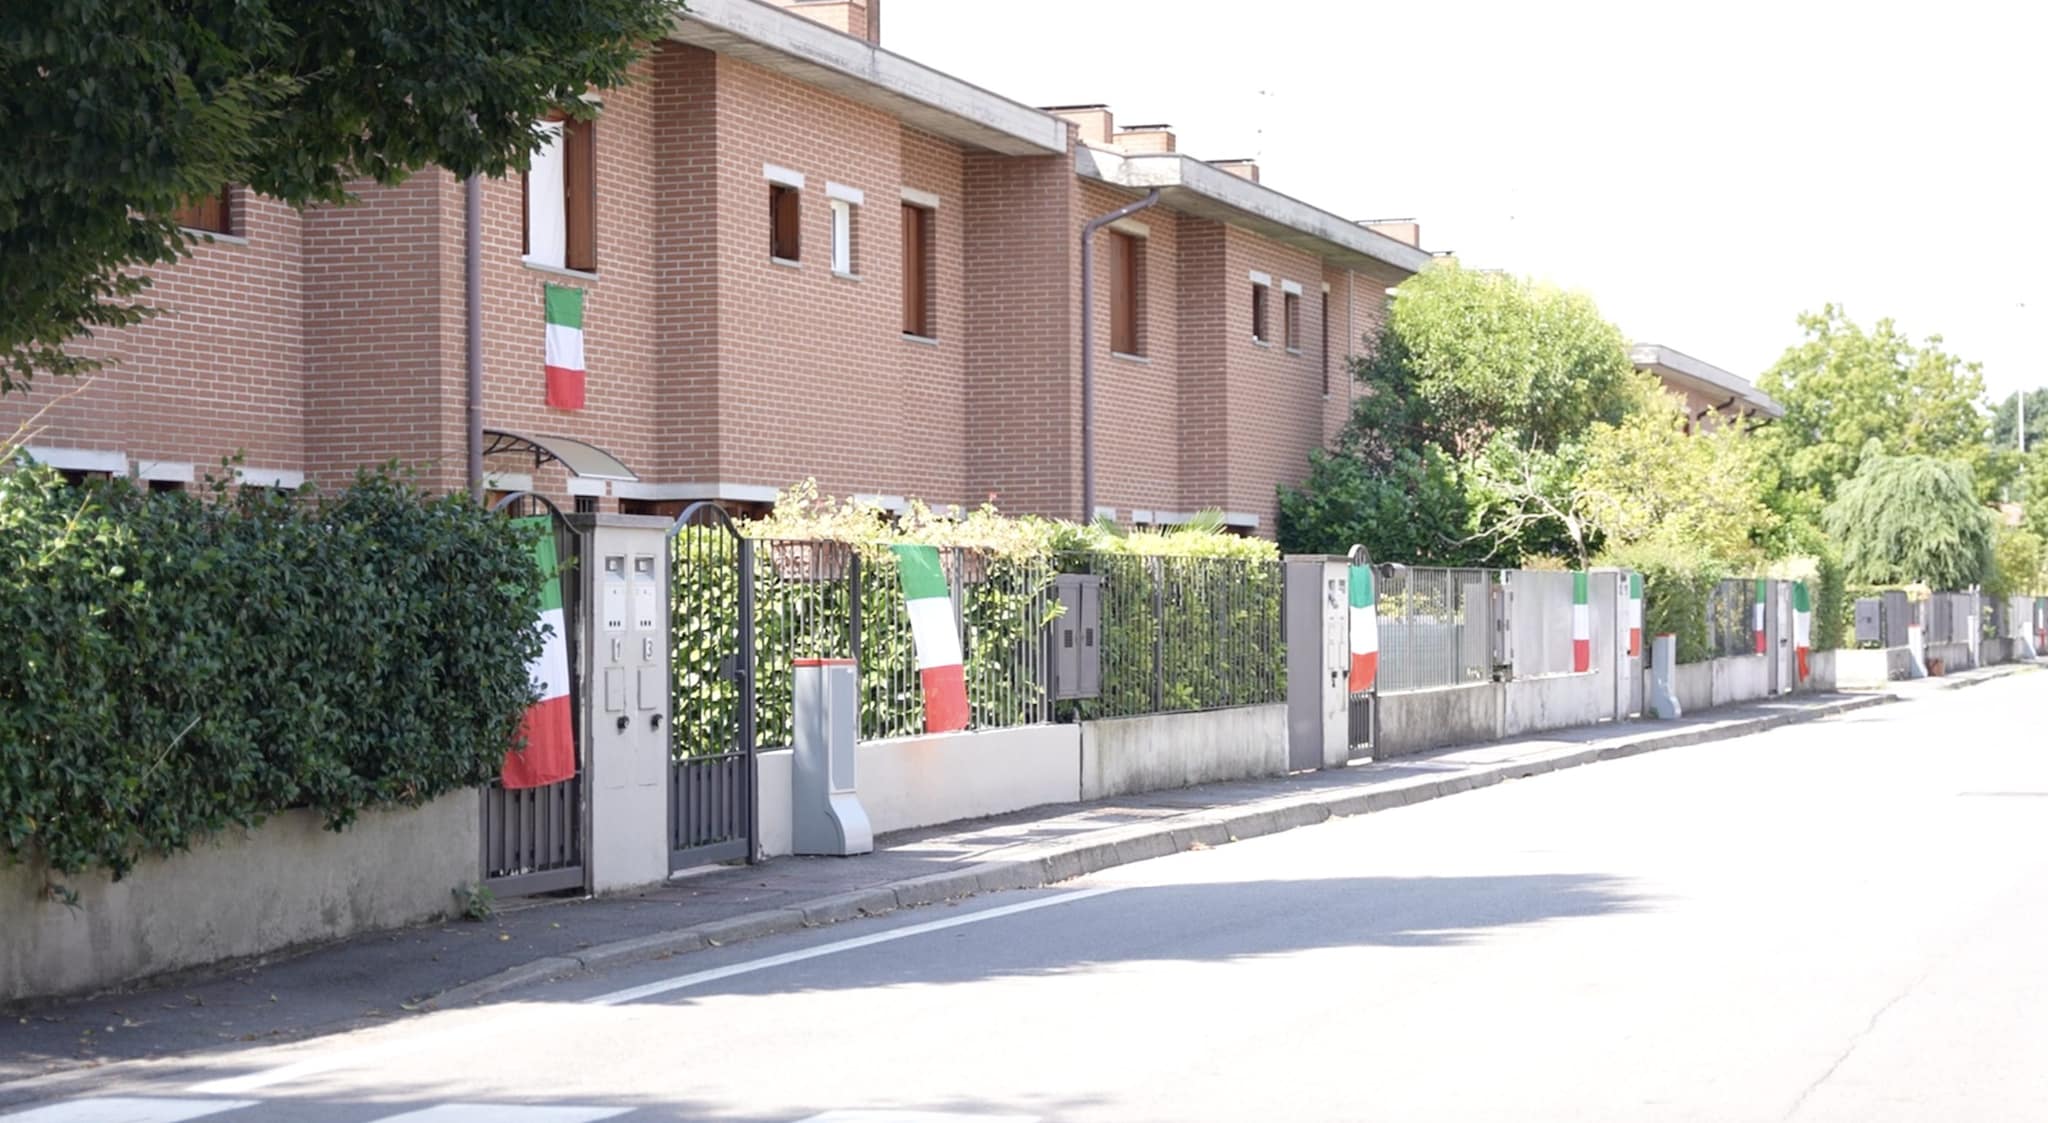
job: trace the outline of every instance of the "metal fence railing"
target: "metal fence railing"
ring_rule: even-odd
[[[1386,694],[1488,681],[1494,672],[1494,572],[1481,569],[1453,569],[1386,566],[1376,570],[1379,661],[1378,691]]]
[[[1756,580],[1751,578],[1726,579],[1718,583],[1709,596],[1707,605],[1709,658],[1755,655],[1757,651],[1755,636]]]
[[[1079,717],[1127,716],[1279,702],[1285,700],[1285,654],[1281,634],[1283,573],[1281,562],[1197,557],[1164,557],[1098,553],[1088,556],[1080,567],[1101,577],[1101,690],[1099,698],[1075,703]]]

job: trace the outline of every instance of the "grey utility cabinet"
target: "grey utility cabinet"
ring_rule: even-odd
[[[1101,577],[1097,575],[1059,574],[1054,591],[1062,611],[1050,626],[1055,700],[1098,699],[1101,691]]]

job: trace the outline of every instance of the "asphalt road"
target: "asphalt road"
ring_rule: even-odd
[[[534,988],[497,1005],[205,1062],[206,1071],[113,1073],[92,1094],[1,1118],[56,1123],[291,1120],[546,1123],[667,1118],[855,1123],[1015,1120],[1901,1120],[2048,1120],[2048,682],[2025,675],[1946,695],[1724,743],[1653,754],[1127,867],[1051,890],[1011,894],[749,943]]]

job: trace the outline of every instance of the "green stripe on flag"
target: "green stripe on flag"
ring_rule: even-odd
[[[541,515],[512,520],[515,527],[535,533],[533,555],[536,566],[542,577],[537,612],[558,611],[562,609],[558,564],[551,516]]]
[[[1589,591],[1589,577],[1587,573],[1577,571],[1573,572],[1573,604],[1578,605],[1590,604]]]
[[[584,292],[579,288],[546,284],[545,291],[546,323],[553,325],[581,330],[583,325]]]
[[[1643,593],[1642,574],[1631,572],[1629,579],[1629,594],[1631,599],[1638,600],[1642,599]]]
[[[1373,607],[1376,603],[1376,591],[1373,575],[1370,566],[1349,566],[1349,606],[1355,608]]]
[[[1792,594],[1793,606],[1795,612],[1805,613],[1810,611],[1810,602],[1808,588],[1805,582],[1796,582],[1793,586]]]
[[[1755,599],[1759,602],[1766,600],[1768,595],[1766,579],[1757,579],[1755,582]]]
[[[899,545],[890,546],[898,561],[901,582],[906,599],[950,598],[950,588],[940,564],[937,548],[929,545]]]

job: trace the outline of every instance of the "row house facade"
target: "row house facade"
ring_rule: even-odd
[[[1413,225],[1364,225],[1268,188],[1249,163],[1191,159],[1164,127],[1117,127],[1107,107],[1026,107],[881,48],[877,0],[698,0],[622,88],[601,92],[593,121],[548,124],[553,140],[528,174],[481,185],[481,351],[491,487],[537,490],[588,509],[667,514],[699,498],[751,509],[807,476],[828,493],[971,506],[993,498],[1004,510],[1082,518],[1081,315],[1094,316],[1096,508],[1126,523],[1169,523],[1211,507],[1244,532],[1272,534],[1277,487],[1305,476],[1308,451],[1332,439],[1350,412],[1347,360],[1377,334],[1390,289],[1427,264]],[[465,185],[429,171],[393,188],[365,186],[352,206],[297,211],[235,187],[194,220],[216,232],[187,262],[159,272],[149,298],[161,315],[82,345],[113,363],[87,382],[44,378],[33,393],[0,401],[0,425],[31,424],[31,453],[73,474],[134,474],[159,487],[189,486],[235,453],[243,482],[271,487],[341,480],[365,463],[414,462],[432,487],[462,487],[468,434]],[[581,409],[550,406],[544,369],[548,286],[580,291],[585,382]],[[1084,224],[1157,191],[1157,203],[1095,235],[1094,307],[1082,308],[1080,242]]]

